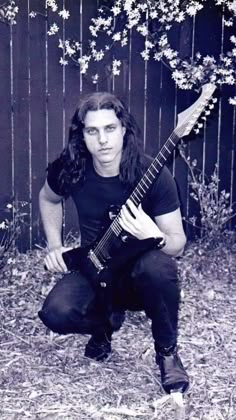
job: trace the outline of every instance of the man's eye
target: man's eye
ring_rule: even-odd
[[[106,129],[107,132],[111,132],[115,130],[115,126],[107,126]]]
[[[86,131],[89,135],[93,135],[96,134],[96,129],[92,128],[87,129]]]

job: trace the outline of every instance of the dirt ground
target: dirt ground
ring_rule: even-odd
[[[95,420],[157,419],[206,420],[236,420],[236,324],[235,307],[236,253],[217,250],[211,256],[192,248],[178,261],[182,287],[179,330],[179,352],[190,377],[191,385],[184,398],[185,406],[185,416],[183,409],[177,409],[172,403],[172,398],[164,394],[160,386],[159,370],[155,363],[153,343],[150,328],[150,322],[143,313],[128,313],[122,329],[114,335],[112,357],[103,363],[88,360],[83,355],[88,336],[72,335],[62,336],[49,332],[40,321],[37,314],[45,297],[58,278],[44,271],[43,262],[44,250],[37,250],[8,259],[8,264],[0,271],[0,329],[1,333],[0,352],[0,420],[36,419]]]

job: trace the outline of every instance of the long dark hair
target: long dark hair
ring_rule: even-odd
[[[59,179],[62,193],[69,192],[72,184],[84,179],[86,160],[91,156],[83,139],[84,118],[89,110],[94,111],[104,109],[113,109],[117,117],[121,122],[122,126],[126,128],[124,139],[122,155],[119,175],[121,182],[132,187],[137,183],[143,172],[144,166],[142,159],[142,150],[139,143],[140,136],[140,132],[136,122],[122,101],[112,94],[107,92],[95,92],[85,96],[81,101],[72,118],[69,130],[69,135],[68,144],[62,152],[60,158],[63,164],[63,169],[60,174]]]

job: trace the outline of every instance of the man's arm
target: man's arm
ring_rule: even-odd
[[[138,239],[157,238],[164,238],[166,243],[162,250],[164,253],[174,256],[178,256],[182,254],[186,241],[186,239],[182,223],[181,214],[179,208],[172,212],[160,216],[156,216],[154,221],[148,214],[144,212],[141,206],[136,207],[131,200],[127,200],[127,204],[130,210],[128,210],[126,205],[123,205],[121,211],[121,216],[119,222],[122,228],[130,233]]]
[[[62,252],[66,251],[62,244],[62,230],[63,214],[62,203],[63,197],[54,193],[52,189],[49,186],[47,180],[46,180],[44,185],[39,194],[39,206],[43,225],[47,241],[48,247],[48,254],[45,259],[45,265],[49,271],[66,272],[67,268],[65,264],[62,256]]]
[[[179,208],[174,211],[166,214],[155,217],[155,221],[157,226],[162,234],[161,236],[165,237],[166,245],[161,249],[164,253],[175,256],[180,256],[183,252],[186,241],[186,237],[183,228],[182,220],[180,210]]]

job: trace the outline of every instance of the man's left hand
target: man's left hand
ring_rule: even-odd
[[[160,230],[156,224],[143,210],[141,204],[137,207],[134,204],[129,198],[124,206],[122,206],[120,213],[119,223],[123,229],[131,234],[135,237],[140,240],[146,239],[152,237],[164,237],[164,234]]]

